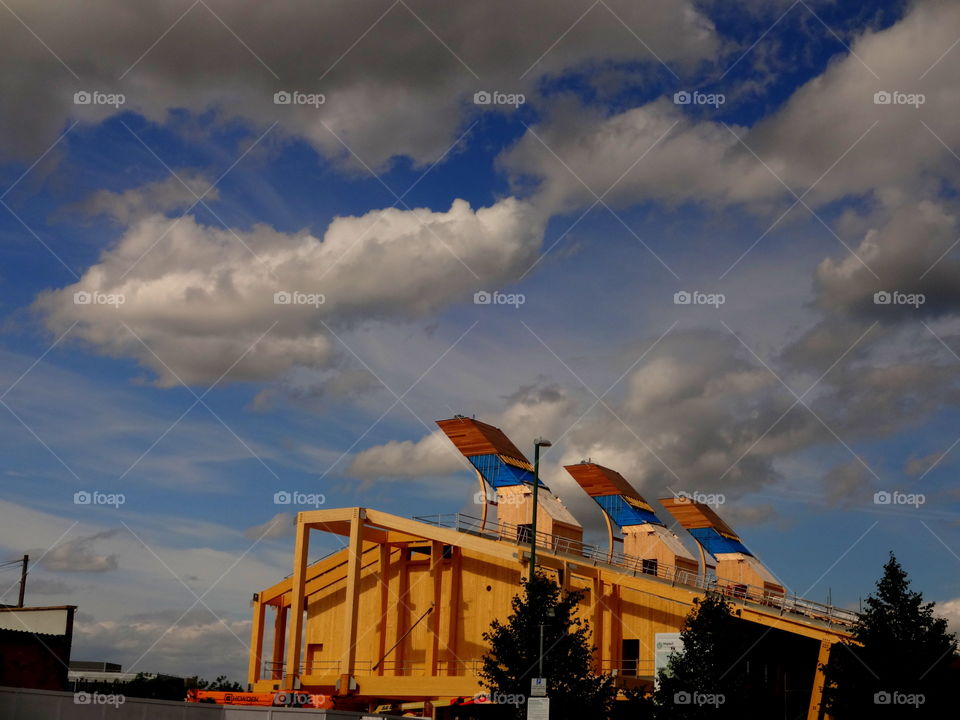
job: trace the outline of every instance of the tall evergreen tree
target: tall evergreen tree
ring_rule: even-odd
[[[932,603],[924,603],[921,593],[912,591],[907,574],[891,552],[874,594],[865,600],[866,607],[859,617],[850,640],[834,646],[826,667],[825,706],[836,720],[858,720],[862,718],[943,718],[956,716],[956,684],[960,677],[951,667],[956,661],[957,638],[947,631],[946,620],[934,616]]]
[[[547,679],[547,691],[550,698],[551,720],[579,720],[605,718],[614,697],[613,678],[594,673],[589,623],[578,616],[578,607],[583,592],[575,591],[562,595],[559,586],[541,573],[537,573],[512,600],[512,612],[505,624],[495,619],[483,636],[489,647],[479,674],[490,691],[501,700],[514,701],[513,705],[504,705],[505,716],[521,720],[527,716],[524,698],[530,694],[531,681],[538,673],[540,628],[543,624],[543,674]]]
[[[739,620],[732,614],[730,606],[721,595],[711,593],[698,602],[686,619],[681,633],[684,649],[671,657],[666,670],[660,672],[654,697],[657,718],[676,720],[695,720],[708,718],[712,720],[753,717],[748,693],[746,657],[749,646]]]

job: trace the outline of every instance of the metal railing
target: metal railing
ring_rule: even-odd
[[[603,661],[600,668],[602,673],[607,674],[613,674],[624,677],[647,678],[653,677],[655,673],[655,668],[653,660],[639,660]]]
[[[851,625],[858,619],[855,612],[820,603],[771,589],[719,579],[712,575],[702,576],[684,569],[659,563],[644,563],[642,558],[608,550],[573,539],[538,531],[536,546],[565,558],[596,565],[608,565],[638,575],[643,575],[690,588],[721,593],[736,602],[750,603],[776,609],[782,614],[791,613],[830,624]],[[480,519],[460,513],[413,517],[418,521],[497,541],[510,542],[521,546],[530,544],[530,526],[507,523],[484,522]]]
[[[378,663],[376,660],[355,660],[353,673],[358,676],[366,676],[380,674],[391,676],[429,676],[431,673],[427,663],[401,660],[383,660]],[[442,660],[438,659],[436,663],[436,675],[441,676],[458,676],[477,675],[482,666],[482,660]],[[299,671],[300,676],[315,675],[335,676],[341,674],[342,663],[338,660],[300,662]],[[280,679],[285,675],[285,664],[281,662],[264,661],[262,677]]]

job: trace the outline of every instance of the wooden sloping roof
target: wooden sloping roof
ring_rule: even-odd
[[[495,454],[519,461],[524,465],[529,466],[529,460],[499,428],[471,418],[457,417],[435,422],[462,454],[467,457],[479,455]]]
[[[711,528],[717,530],[721,535],[739,540],[738,534],[707,505],[685,498],[665,498],[658,501],[685,529]]]
[[[590,497],[597,497],[611,495],[620,495],[644,502],[643,499],[622,475],[616,471],[592,462],[584,462],[564,467]]]

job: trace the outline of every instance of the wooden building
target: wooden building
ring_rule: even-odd
[[[296,689],[333,695],[339,706],[365,710],[386,703],[422,700],[441,705],[458,696],[471,696],[483,690],[476,675],[486,647],[481,635],[495,618],[505,619],[529,571],[533,470],[528,460],[498,428],[468,418],[458,417],[437,423],[478,472],[480,517],[456,514],[411,518],[363,507],[307,511],[298,514],[292,576],[254,595],[249,680],[253,691]],[[709,588],[727,593],[740,618],[769,642],[781,638],[792,650],[769,653],[770,674],[785,687],[799,687],[807,718],[818,718],[822,677],[817,668],[854,620],[851,613],[789,596],[712,510],[693,502],[677,520],[691,533],[706,528],[724,532],[732,545],[714,545],[694,534],[702,550],[700,563],[620,474],[590,462],[566,468],[586,492],[601,505],[611,534],[607,549],[582,543],[582,526],[545,484],[538,489],[537,569],[553,576],[564,588],[584,590],[581,612],[592,626],[596,670],[616,674],[618,687],[628,687],[653,681],[655,634],[678,631],[696,601]],[[318,561],[307,563],[312,532],[332,534],[344,547]],[[487,517],[487,497],[498,503],[497,520]],[[614,545],[614,526],[624,536],[622,550]],[[722,557],[733,546],[742,558]],[[716,561],[706,559],[711,547],[719,553]]]

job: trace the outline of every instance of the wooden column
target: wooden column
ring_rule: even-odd
[[[460,547],[454,547],[452,560],[451,573],[450,605],[449,607],[447,652],[448,658],[447,676],[459,676],[458,667],[459,660],[457,650],[462,584],[462,552]],[[466,667],[463,673],[466,674]]]
[[[287,608],[281,604],[276,607],[276,614],[274,622],[274,640],[272,658],[272,671],[271,675],[272,679],[277,680],[282,679],[284,651],[286,634]]]
[[[428,619],[428,633],[426,651],[426,673],[428,677],[435,677],[438,673],[437,661],[441,628],[442,578],[442,553],[443,545],[435,540],[431,545],[431,562],[429,572],[433,590],[432,599],[433,610]]]
[[[593,593],[594,597],[593,610],[593,642],[596,647],[595,658],[595,668],[598,673],[602,672],[602,664],[604,640],[603,607],[603,594],[604,584],[599,573],[593,582]]]
[[[383,542],[379,547],[379,602],[380,618],[378,626],[378,646],[377,659],[383,658],[387,648],[386,636],[387,632],[387,615],[389,596],[389,582],[391,546]],[[378,675],[384,675],[384,663],[380,662],[376,670]]]
[[[609,605],[609,622],[607,628],[607,633],[609,640],[609,658],[612,668],[620,668],[622,660],[622,606],[620,585],[612,583]]]
[[[250,654],[248,664],[248,683],[253,684],[257,683],[261,677],[262,665],[263,635],[265,615],[265,606],[260,600],[259,595],[254,595],[253,603]]]
[[[348,550],[344,621],[342,640],[341,666],[338,675],[354,676],[355,668],[359,599],[359,590],[361,565],[362,545],[363,513],[362,509],[356,509],[351,520]]]
[[[827,639],[822,639],[817,659],[817,664],[810,702],[808,707],[807,720],[820,720],[823,716],[821,707],[822,703],[825,680],[825,676],[821,668],[822,665],[827,663],[832,645],[831,641]]]
[[[295,545],[291,594],[289,633],[287,645],[286,676],[284,682],[284,688],[288,690],[296,689],[299,677],[303,627],[303,616],[305,608],[305,579],[308,557],[310,527],[302,521],[302,514],[298,514]]]
[[[409,560],[409,543],[405,543],[400,546],[398,584],[397,608],[395,614],[395,626],[391,646],[397,645],[385,662],[393,662],[393,676],[403,675],[403,664],[406,658],[405,648],[407,641],[402,639],[403,635],[409,627],[412,621],[408,604],[408,595],[410,587],[410,580],[411,564]]]

